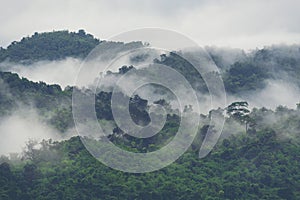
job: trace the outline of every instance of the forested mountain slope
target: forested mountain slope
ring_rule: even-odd
[[[94,48],[101,42],[90,34],[86,34],[84,30],[80,30],[77,32],[61,31],[57,31],[41,33],[36,33],[30,37],[26,37],[22,38],[20,42],[13,42],[6,48],[1,48],[0,53],[0,61],[20,62],[29,63],[36,61],[43,60],[55,60],[62,59],[68,57],[76,57],[83,58]]]
[[[77,136],[58,141],[52,139],[40,141],[28,140],[22,153],[0,156],[0,199],[146,199],[292,199],[300,199],[300,108],[299,99],[293,102],[294,108],[278,105],[276,109],[260,108],[251,109],[246,101],[228,102],[229,106],[222,108],[215,108],[207,113],[198,113],[203,123],[199,126],[196,138],[188,151],[175,162],[167,167],[151,173],[133,174],[117,171],[107,167],[91,156]],[[274,46],[246,53],[241,50],[220,50],[211,48],[206,49],[219,68],[228,94],[237,96],[245,94],[253,95],[265,89],[269,81],[287,81],[296,87],[300,87],[300,48],[296,46]],[[81,89],[73,86],[62,88],[57,84],[47,84],[43,82],[34,82],[10,72],[6,68],[6,72],[0,70],[0,126],[20,108],[34,109],[38,114],[39,119],[63,136],[74,127],[72,111],[72,93],[75,89],[85,94],[91,94],[90,88]],[[134,138],[116,126],[111,109],[112,92],[98,90],[95,96],[95,109],[98,122],[110,128],[108,139],[120,148],[133,152],[151,152],[161,148],[173,138],[180,124],[180,118],[176,109],[165,98],[153,102],[135,94],[129,98],[129,109],[132,120],[139,125],[146,125],[150,122],[149,107],[154,104],[162,106],[169,111],[164,127],[157,135],[149,138]],[[60,60],[69,57],[84,58],[94,47],[103,42],[82,30],[77,32],[57,31],[49,33],[37,33],[30,37],[23,38],[20,42],[13,42],[9,47],[0,49],[0,61],[7,63],[22,63],[26,66],[42,60]],[[193,86],[195,91],[206,95],[207,89],[204,82],[191,65],[173,51],[153,60],[153,64],[157,63],[166,65],[180,72]],[[199,160],[198,153],[209,126],[209,121],[213,112],[226,119],[222,136],[208,157]],[[131,70],[141,74],[146,73],[144,69],[121,65],[118,72],[110,72],[104,76],[108,79],[121,76]],[[132,58],[136,61],[143,60],[147,55]],[[185,112],[193,112],[192,108],[187,105]],[[110,42],[114,45],[127,45],[123,43]],[[136,42],[132,45],[142,46],[142,42]],[[126,94],[120,94],[120,98],[125,98]],[[283,95],[278,94],[278,99]]]

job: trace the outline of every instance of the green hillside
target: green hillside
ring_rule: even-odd
[[[84,30],[80,30],[77,32],[61,31],[57,31],[41,33],[35,33],[31,36],[22,38],[21,41],[17,41],[13,42],[5,49],[1,47],[0,54],[0,61],[20,62],[29,63],[36,61],[43,60],[57,60],[62,59],[68,57],[72,57],[83,58],[96,46],[101,42],[90,34],[86,34]]]
[[[199,114],[203,123],[198,128],[196,137],[189,150],[175,162],[167,167],[151,173],[134,174],[117,171],[98,162],[84,147],[78,135],[62,141],[44,140],[40,142],[29,140],[19,157],[3,155],[0,158],[0,200],[20,199],[29,200],[76,199],[81,200],[112,199],[150,199],[176,199],[180,200],[199,199],[216,200],[249,199],[253,200],[270,199],[278,200],[285,199],[291,200],[300,199],[300,108],[299,100],[295,110],[279,105],[276,109],[258,108],[251,109],[246,101],[229,102],[227,107],[217,108],[208,113]],[[209,52],[218,65],[228,94],[238,96],[246,93],[252,95],[265,88],[267,81],[290,81],[296,87],[300,86],[300,52],[298,46],[280,46],[265,48],[235,57],[231,63],[226,61],[218,51]],[[0,125],[19,108],[31,108],[36,110],[40,120],[63,136],[74,127],[72,111],[72,93],[75,89],[82,95],[89,95],[93,92],[89,89],[80,89],[70,85],[63,89],[57,84],[50,85],[43,82],[33,82],[14,73],[0,71]],[[133,152],[151,152],[161,148],[174,137],[180,124],[178,113],[167,100],[163,99],[153,102],[136,94],[129,98],[129,109],[132,120],[139,125],[147,125],[151,120],[148,113],[150,104],[159,104],[169,111],[164,128],[156,135],[149,138],[134,138],[116,126],[114,120],[111,108],[112,93],[108,91],[97,91],[95,98],[95,109],[98,122],[110,126],[109,140],[120,148]],[[81,30],[77,32],[57,31],[46,33],[37,33],[18,42],[14,42],[5,49],[0,49],[0,61],[29,64],[41,60],[59,60],[69,57],[84,58],[100,41]],[[153,62],[169,66],[183,74],[197,92],[207,93],[207,89],[201,77],[189,63],[174,52],[153,60]],[[217,144],[206,158],[199,159],[199,149],[207,132],[213,112],[226,119],[222,135]],[[120,66],[119,72],[109,72],[106,76],[110,78],[121,76],[131,70],[141,75],[148,72],[144,69],[137,69],[132,66]],[[120,92],[118,97],[124,100],[127,96]],[[148,56],[143,54],[142,58],[138,56],[132,60],[139,60]],[[187,107],[186,112],[193,112],[192,107]],[[141,47],[142,42],[130,43]],[[127,45],[123,43],[111,42],[117,45]],[[119,106],[120,111],[127,109]],[[40,148],[35,148],[38,143]]]

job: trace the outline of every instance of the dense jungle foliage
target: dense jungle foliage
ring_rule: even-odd
[[[0,156],[0,199],[35,199],[39,200],[54,199],[198,199],[279,199],[300,199],[300,103],[295,110],[280,105],[274,110],[263,108],[249,108],[247,101],[231,102],[227,107],[213,110],[226,118],[222,137],[209,155],[199,160],[199,149],[208,129],[211,113],[201,114],[203,122],[193,143],[186,153],[174,163],[163,169],[149,173],[134,174],[117,171],[106,166],[95,159],[84,147],[78,135],[62,141],[45,140],[41,141],[29,140],[21,155]],[[297,46],[279,47],[261,49],[247,55],[243,53],[230,63],[226,63],[221,55],[212,50],[208,51],[219,67],[227,92],[236,95],[257,91],[264,88],[267,80],[283,79],[287,77],[300,85],[300,51]],[[72,112],[72,91],[80,89],[70,86],[62,89],[59,85],[50,85],[43,82],[32,82],[13,73],[0,71],[0,121],[22,107],[35,108],[42,121],[55,129],[63,136],[74,127]],[[0,49],[0,61],[30,63],[42,60],[55,60],[70,57],[84,58],[100,41],[81,29],[77,33],[65,31],[56,31],[49,33],[36,33],[32,36],[24,38],[19,42],[14,42],[5,49]],[[162,130],[155,136],[145,139],[134,138],[116,127],[111,109],[111,92],[99,91],[95,96],[95,111],[100,124],[110,124],[112,129],[108,139],[119,147],[134,152],[150,152],[161,148],[176,134],[181,119],[175,111],[167,115],[167,120]],[[173,52],[152,62],[167,65],[179,71],[193,84],[195,89],[205,93],[206,89],[203,79],[192,69],[190,64]],[[145,125],[150,122],[148,111],[150,102],[136,95],[130,97],[129,108],[132,120],[138,124]],[[114,75],[123,74],[135,68],[132,66],[122,66]],[[163,99],[153,102],[171,110],[170,103]],[[187,108],[187,112],[193,112]]]

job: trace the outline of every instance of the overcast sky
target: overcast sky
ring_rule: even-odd
[[[184,34],[197,42],[200,46],[209,45],[236,47],[247,49],[273,44],[285,43],[290,44],[300,44],[300,0],[294,0],[206,0],[98,0],[53,0],[49,1],[39,0],[29,0],[25,1],[13,0],[8,1],[1,0],[0,17],[0,46],[6,47],[11,42],[15,40],[19,40],[24,36],[32,35],[35,32],[41,32],[66,29],[73,31],[83,29],[101,39],[106,39],[118,33],[134,29],[146,27],[156,27],[174,30]]]

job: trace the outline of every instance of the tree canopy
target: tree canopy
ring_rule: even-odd
[[[76,57],[83,58],[88,55],[89,52],[98,45],[101,41],[95,38],[90,34],[86,34],[84,30],[80,30],[77,32],[70,32],[66,30],[64,31],[57,31],[41,33],[35,33],[29,37],[23,37],[20,42],[15,41],[10,44],[6,49],[1,48],[0,53],[0,62],[4,61],[17,62],[30,63],[41,60],[57,60],[62,59],[68,57]]]

